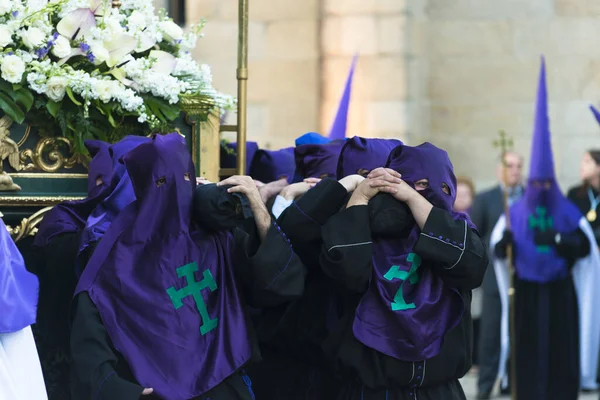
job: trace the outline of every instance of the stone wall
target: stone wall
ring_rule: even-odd
[[[407,16],[405,3],[401,0],[322,0],[323,8],[321,45],[323,57],[322,83],[321,128],[324,133],[328,131],[335,114],[353,55],[358,52],[359,56],[354,78],[347,136],[386,137],[406,138],[411,132],[413,112],[413,104],[409,95],[409,67],[405,55]]]
[[[600,131],[587,106],[600,100],[600,48],[594,38],[600,37],[600,3],[592,0],[504,0],[429,0],[414,2],[410,22],[411,39],[407,57],[424,66],[419,75],[410,75],[409,80],[419,79],[425,91],[415,94],[421,104],[428,105],[428,111],[421,114],[428,120],[428,134],[423,136],[448,149],[458,172],[473,177],[481,188],[494,182],[495,150],[491,144],[500,129],[515,139],[515,149],[524,154],[528,165],[537,79],[541,53],[546,56],[550,110],[550,120],[557,173],[564,191],[578,180],[579,160],[583,151],[590,146],[600,147]]]
[[[293,145],[293,139],[306,132],[319,129],[320,59],[318,38],[319,30],[319,0],[252,0],[250,4],[249,45],[248,118],[248,140],[258,141],[262,147],[279,148]],[[212,67],[215,87],[220,90],[235,95],[237,91],[236,70],[237,63],[238,13],[238,0],[188,0],[186,4],[187,20],[192,24],[204,17],[208,21],[204,29],[205,37],[200,39],[194,53],[196,59]],[[230,122],[235,123],[235,115],[230,115]]]

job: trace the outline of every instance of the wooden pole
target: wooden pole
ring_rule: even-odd
[[[239,0],[239,9],[238,56],[237,78],[238,82],[238,89],[237,128],[237,174],[242,175],[246,174],[246,144],[247,122],[247,91],[248,69],[248,14],[249,0]]]
[[[515,313],[515,269],[513,263],[513,258],[512,245],[508,244],[506,249],[507,265],[509,269],[510,283],[508,292],[509,300],[509,336],[510,350],[509,354],[510,364],[510,375],[511,400],[517,400],[517,391],[516,382],[517,378],[516,369],[516,346]],[[509,189],[506,184],[508,176],[507,166],[505,158],[506,154],[512,146],[512,140],[507,138],[504,131],[500,131],[498,140],[494,144],[501,149],[501,155],[503,184],[503,201],[506,224],[506,230],[511,230],[511,225],[509,201]]]

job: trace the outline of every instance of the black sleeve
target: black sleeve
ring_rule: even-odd
[[[575,231],[568,234],[561,234],[561,243],[556,245],[556,250],[558,255],[568,260],[572,266],[578,259],[579,259],[587,256],[590,252],[590,243],[584,232],[579,228]]]
[[[362,293],[366,290],[371,276],[372,266],[372,245],[369,215],[369,207],[360,205],[350,207],[332,216],[325,224],[322,229],[323,246],[320,258],[320,265],[324,272],[344,288],[352,292]]]
[[[136,384],[120,378],[115,371],[118,359],[112,347],[110,339],[101,319],[99,312],[87,293],[83,292],[77,296],[71,338],[71,351],[72,359],[71,363],[72,377],[72,396],[77,399],[112,400],[139,400],[144,388]]]
[[[488,228],[486,225],[485,211],[486,205],[485,198],[484,194],[480,194],[475,197],[473,204],[472,209],[469,215],[472,221],[477,228],[480,233],[484,236],[488,232]]]
[[[413,251],[424,259],[434,261],[437,266],[436,270],[447,284],[461,290],[471,290],[481,285],[488,263],[488,259],[483,242],[477,231],[470,229],[466,221],[462,220],[454,220],[451,214],[444,210],[434,207],[429,215],[415,247]]]
[[[343,185],[331,178],[328,178],[323,180],[317,185],[304,194],[302,197],[293,203],[282,213],[277,222],[290,239],[292,243],[320,240],[321,236],[321,227],[329,218],[340,210],[346,197],[347,192]]]
[[[253,220],[248,220],[243,226],[233,231],[236,243],[236,270],[243,283],[251,305],[258,307],[266,307],[279,305],[302,296],[304,289],[306,273],[306,268],[293,250],[289,240],[276,223],[272,223],[264,240],[261,242]]]

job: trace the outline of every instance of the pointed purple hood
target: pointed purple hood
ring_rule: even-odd
[[[351,91],[355,67],[359,55],[355,55],[352,60],[351,66],[340,102],[336,116],[328,136],[329,140],[343,139],[346,137],[348,113],[351,97]]]

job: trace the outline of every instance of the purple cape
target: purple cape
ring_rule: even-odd
[[[344,140],[337,140],[326,144],[308,144],[297,146],[294,151],[296,166],[296,174],[299,180],[311,177],[319,178],[332,177],[336,178],[336,170],[340,152],[344,143]]]
[[[220,168],[237,168],[237,143],[226,143],[225,147],[221,147],[220,152]],[[256,153],[259,149],[257,142],[246,142],[246,173],[250,172],[252,161]]]
[[[564,197],[555,178],[553,157],[548,115],[545,65],[542,58],[538,87],[528,184],[523,197],[511,207],[510,216],[515,248],[515,266],[518,277],[524,280],[543,283],[565,278],[570,274],[567,262],[564,258],[557,256],[555,249],[550,246],[536,246],[534,239],[536,231],[545,231],[551,229],[561,233],[571,233],[578,229],[580,220],[582,216],[577,207]]]
[[[64,202],[55,206],[44,216],[34,240],[34,246],[43,247],[47,246],[52,239],[60,234],[72,232],[78,232],[85,226],[86,220],[96,205],[106,197],[112,173],[112,166],[111,157],[109,151],[109,144],[101,141],[93,140],[86,140],[85,144],[92,157],[88,170],[88,197],[82,200]],[[97,184],[98,178],[101,178],[101,183]]]
[[[340,153],[337,168],[337,177],[340,179],[349,175],[358,174],[359,170],[363,170],[370,171],[376,168],[384,166],[387,159],[391,151],[396,147],[403,143],[395,139],[369,139],[356,136],[346,141]]]
[[[314,132],[309,132],[295,139],[295,146],[300,146],[308,144],[323,144],[330,143],[332,140],[323,136],[318,133]]]
[[[284,178],[290,181],[294,178],[295,169],[294,148],[290,147],[275,151],[263,150],[258,150],[254,158],[249,175],[254,179],[266,183],[272,182]]]
[[[16,332],[35,323],[38,299],[39,285],[37,277],[26,270],[24,261],[22,256],[14,242],[10,236],[2,218],[0,218],[0,334]]]
[[[441,277],[435,274],[430,262],[423,260],[412,251],[420,235],[420,230],[416,224],[407,238],[373,238],[373,274],[367,291],[357,309],[353,327],[354,336],[365,345],[391,357],[407,361],[419,361],[431,358],[439,353],[446,333],[460,322],[464,311],[464,303],[458,291],[445,285]],[[457,220],[463,220],[473,229],[472,224],[464,214],[454,213],[452,209],[456,194],[456,180],[451,163],[446,152],[427,142],[416,147],[398,146],[389,156],[386,166],[401,173],[405,181],[414,187],[416,181],[427,178],[431,187],[420,193],[435,206],[452,213]],[[450,195],[442,191],[442,182],[450,188]]]
[[[94,252],[77,286],[76,294],[86,290],[98,309],[114,347],[126,359],[139,385],[153,388],[158,396],[172,400],[187,400],[201,395],[217,385],[246,363],[251,355],[248,327],[232,264],[233,241],[230,233],[212,234],[192,229],[192,200],[196,183],[193,163],[183,138],[178,133],[164,136],[158,135],[130,152],[123,159],[133,185],[136,199],[117,216]]]
[[[79,255],[92,243],[96,242],[103,236],[113,220],[119,212],[135,200],[135,196],[131,182],[125,167],[121,162],[121,158],[130,151],[141,144],[151,141],[148,137],[140,136],[127,136],[120,141],[110,146],[109,151],[112,162],[112,176],[104,198],[94,209],[88,217],[80,240]],[[84,265],[77,265],[77,275],[83,269]]]

